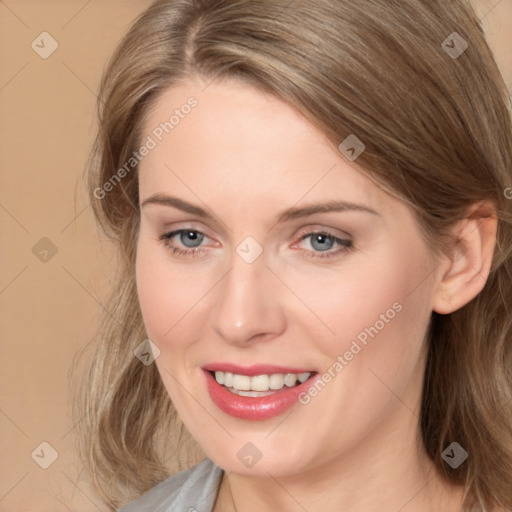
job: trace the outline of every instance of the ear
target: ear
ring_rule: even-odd
[[[483,202],[475,205],[470,209],[467,216],[456,224],[452,231],[456,240],[449,256],[444,256],[439,265],[439,279],[434,289],[433,296],[433,310],[441,314],[449,314],[459,309],[468,303],[479,294],[487,281],[493,258],[496,240],[497,224],[496,210],[489,202]]]

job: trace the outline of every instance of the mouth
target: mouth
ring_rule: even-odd
[[[214,365],[202,368],[206,381],[207,390],[213,402],[224,412],[231,416],[248,420],[262,420],[271,418],[281,414],[298,402],[299,395],[307,391],[319,375],[318,371],[275,367],[255,367],[239,369],[229,365]]]
[[[295,387],[305,382],[313,376],[315,372],[287,373],[278,373],[264,374],[252,376],[220,371],[209,372],[219,385],[223,386],[230,392],[239,396],[250,397],[260,397],[272,395],[283,390]]]

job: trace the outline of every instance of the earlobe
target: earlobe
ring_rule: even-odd
[[[439,280],[434,290],[432,309],[436,312],[442,314],[449,314],[459,309],[468,303],[480,293],[488,279],[493,257],[496,240],[497,220],[494,208],[487,203],[481,203],[469,211],[470,215],[458,223],[452,230],[456,240],[449,256],[446,256],[440,264]]]

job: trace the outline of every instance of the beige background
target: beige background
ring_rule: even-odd
[[[131,21],[149,4],[149,0],[0,0],[0,149],[1,161],[0,214],[1,233],[0,302],[1,367],[0,372],[0,428],[1,435],[0,512],[46,512],[108,510],[88,484],[73,447],[75,431],[69,414],[71,397],[68,373],[74,354],[88,342],[105,301],[111,255],[110,246],[100,241],[80,184],[75,191],[94,132],[95,91],[106,60]],[[474,1],[510,91],[512,90],[512,0]],[[30,45],[44,30],[58,42],[58,49],[47,59],[41,58]],[[49,250],[48,242],[38,242],[45,236],[57,249],[56,254],[47,253],[45,263],[31,251],[36,242],[43,244],[41,251]],[[43,469],[35,461],[47,461],[52,449],[38,446],[43,442],[49,443],[59,456],[48,469]]]

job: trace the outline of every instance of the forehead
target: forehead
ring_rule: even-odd
[[[374,209],[381,209],[392,199],[361,173],[354,164],[343,157],[327,140],[324,135],[288,104],[275,96],[264,93],[248,85],[235,82],[213,83],[207,86],[197,82],[188,82],[167,90],[159,96],[146,116],[142,141],[152,139],[154,146],[139,164],[140,197],[144,198],[152,194],[179,190],[182,195],[192,199],[221,197],[233,204],[243,205],[263,198],[281,207],[310,199],[361,201]]]

